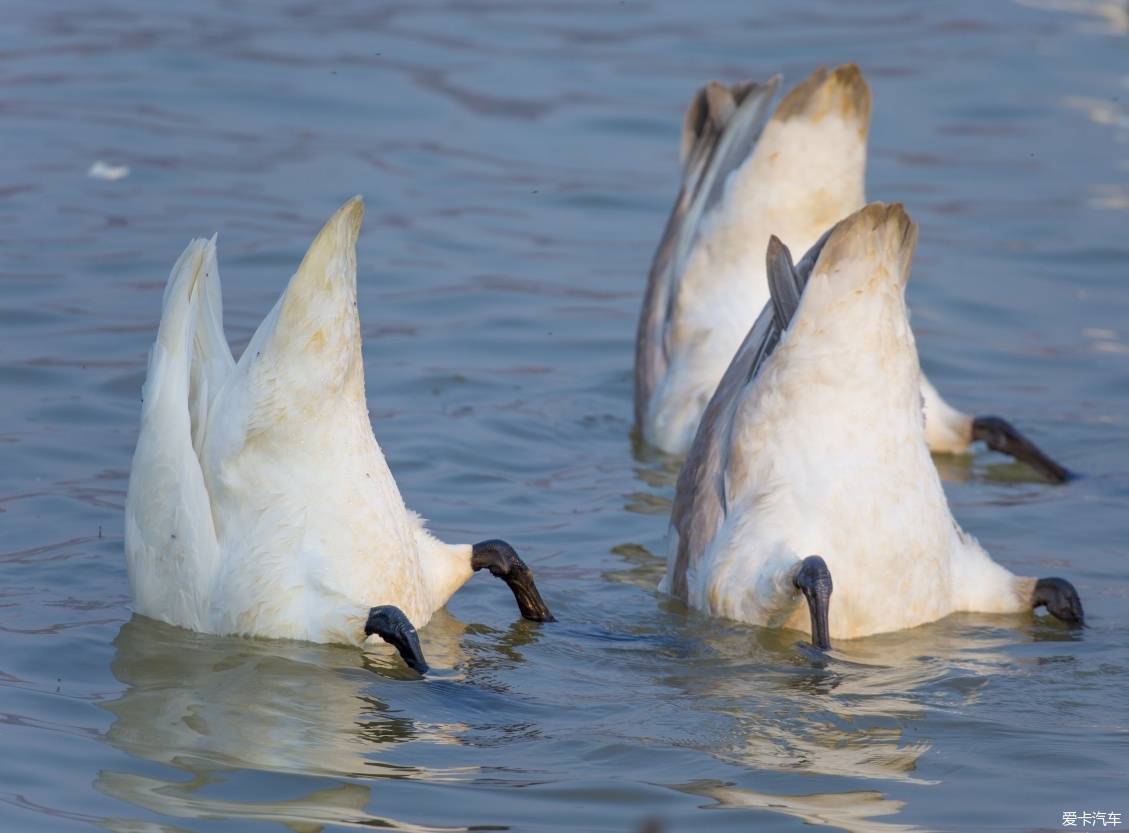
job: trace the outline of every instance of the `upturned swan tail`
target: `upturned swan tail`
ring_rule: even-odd
[[[143,390],[141,425],[127,493],[125,546],[130,587],[139,613],[178,625],[199,628],[205,616],[197,588],[210,582],[218,559],[218,548],[208,495],[196,449],[205,428],[208,404],[232,363],[223,335],[214,239],[192,241],[174,266],[165,292],[161,323],[149,359],[147,378]]]

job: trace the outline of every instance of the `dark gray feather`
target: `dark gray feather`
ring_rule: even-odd
[[[774,236],[770,240],[766,257],[771,298],[743,341],[707,406],[677,482],[671,517],[671,527],[679,537],[675,563],[670,571],[670,593],[685,600],[687,593],[687,575],[720,529],[727,512],[725,475],[731,453],[734,416],[745,394],[768,357],[775,349],[798,308],[803,290],[832,229],[824,234],[797,265],[793,266],[789,249]]]
[[[762,85],[747,81],[729,88],[715,83],[698,92],[687,111],[684,142],[685,164],[682,184],[652,263],[636,338],[635,407],[636,424],[641,426],[653,388],[665,372],[668,363],[667,332],[685,262],[698,236],[701,221],[722,197],[725,182],[730,173],[741,165],[752,151],[770,115],[769,108],[779,81],[777,77]]]

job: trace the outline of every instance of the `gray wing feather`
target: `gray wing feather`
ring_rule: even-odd
[[[697,238],[701,221],[721,198],[727,176],[746,159],[758,140],[770,114],[769,108],[779,81],[777,77],[762,85],[747,81],[728,89],[715,83],[699,91],[688,108],[683,139],[684,174],[681,187],[652,262],[636,339],[635,388],[634,400],[636,424],[641,427],[652,391],[665,371],[669,360],[666,333],[685,262]]]
[[[677,482],[671,517],[671,527],[678,535],[678,548],[674,564],[670,569],[670,593],[685,600],[688,594],[687,577],[719,530],[727,514],[726,477],[731,451],[734,416],[744,395],[768,357],[775,349],[798,307],[802,294],[819,254],[833,229],[825,233],[797,265],[793,266],[789,250],[777,237],[771,237],[766,257],[771,298],[750,330],[720,382],[706,409]]]

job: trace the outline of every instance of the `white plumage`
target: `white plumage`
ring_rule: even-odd
[[[809,556],[821,556],[835,583],[827,623],[835,639],[914,627],[957,611],[1018,612],[1043,604],[1062,619],[1081,620],[1083,612],[1072,587],[1061,579],[1018,578],[996,563],[953,520],[925,441],[917,354],[903,295],[918,231],[900,206],[875,203],[843,220],[794,270],[785,248],[775,239],[768,249],[773,298],[745,339],[707,408],[678,481],[672,518],[667,573],[662,587],[707,613],[761,625],[789,627],[810,632],[814,611],[801,606],[801,566]]]
[[[234,362],[223,334],[215,240],[193,240],[172,270],[143,393],[141,428],[131,471],[126,513],[126,558],[131,590],[139,613],[199,631],[361,644],[370,633],[373,608],[392,605],[421,627],[479,567],[501,575],[494,541],[481,545],[447,545],[430,534],[419,517],[406,508],[371,429],[366,404],[356,292],[356,247],[364,206],[358,196],[341,208],[318,234],[283,295],[255,333],[238,363]],[[552,616],[529,601],[521,612],[543,620]],[[506,566],[521,564],[514,554]]]
[[[637,425],[648,442],[671,454],[686,453],[706,404],[755,317],[769,298],[763,256],[771,234],[796,251],[806,251],[830,226],[865,205],[865,179],[871,93],[858,67],[852,64],[829,71],[820,69],[790,92],[767,119],[777,79],[761,86],[750,82],[729,88],[714,82],[699,92],[688,110],[683,140],[684,180],[653,265],[638,332],[635,403]],[[947,404],[921,374],[927,417],[926,437],[933,452],[965,453],[974,440],[986,440],[992,448],[1021,457],[1054,479],[1063,480],[1068,474],[999,418],[980,423]]]

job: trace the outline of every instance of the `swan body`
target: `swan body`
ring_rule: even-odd
[[[671,454],[686,454],[706,405],[750,325],[769,298],[763,255],[772,234],[796,251],[807,251],[831,225],[864,206],[871,92],[858,67],[852,63],[829,71],[821,68],[786,95],[770,117],[766,117],[778,80],[759,85],[749,82],[729,88],[714,82],[699,92],[688,109],[683,139],[684,176],[681,191],[652,265],[637,338],[635,401],[636,424],[647,442]],[[926,408],[926,437],[933,452],[965,453],[976,439],[987,440],[993,448],[1020,456],[1058,481],[1067,474],[997,417],[991,426],[1010,433],[1005,440],[945,402],[919,370]]]
[[[769,297],[763,257],[771,234],[804,252],[825,230],[864,203],[866,145],[871,105],[870,90],[854,65],[819,71],[789,93],[766,121],[778,79],[762,85],[741,85],[731,90],[715,82],[698,93],[687,114],[683,143],[686,172],[682,190],[653,265],[637,343],[636,416],[646,441],[670,453],[686,453],[707,402],[749,328]],[[741,144],[748,152],[726,152],[725,142],[744,129],[749,134]],[[741,117],[754,110],[756,118]]]
[[[192,241],[171,272],[144,389],[141,425],[127,496],[125,547],[130,588],[139,613],[196,631],[360,644],[375,632],[367,625],[376,606],[393,605],[411,623],[422,626],[482,564],[476,546],[444,544],[429,533],[418,515],[406,508],[370,426],[366,402],[356,292],[356,244],[364,205],[358,196],[339,210],[317,236],[282,296],[260,326],[237,363],[224,339],[215,239]]]
[[[665,590],[708,613],[760,625],[815,631],[815,611],[799,603],[808,592],[798,575],[816,559],[824,567],[827,597],[834,577],[834,601],[824,613],[828,632],[840,639],[914,627],[957,611],[1014,612],[1032,609],[1053,590],[1062,592],[1047,608],[1062,618],[1081,621],[1082,611],[1073,588],[1061,580],[1017,577],[998,564],[953,519],[925,441],[918,358],[903,295],[918,231],[901,206],[874,203],[851,215],[820,241],[796,268],[779,240],[771,240],[768,269],[773,297],[743,342],[709,404],[679,477],[672,515]]]

